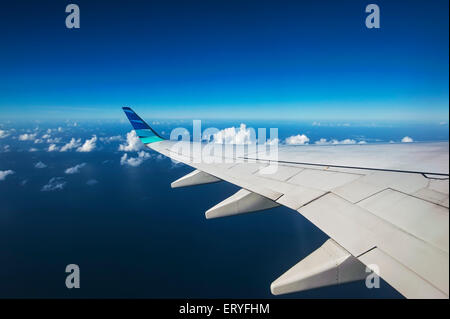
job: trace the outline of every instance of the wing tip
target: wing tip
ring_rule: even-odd
[[[127,117],[130,123],[140,139],[144,144],[148,144],[165,140],[152,128],[134,111],[128,106],[124,106],[122,109]]]

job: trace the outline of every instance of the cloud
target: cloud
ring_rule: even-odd
[[[46,142],[49,143],[59,143],[61,142],[61,138],[57,137],[59,138],[48,138]]]
[[[49,134],[44,134],[42,137],[42,139],[47,139],[51,138],[51,135]]]
[[[142,164],[146,159],[150,158],[150,155],[144,151],[139,151],[137,157],[128,157],[128,154],[125,153],[121,158],[120,160],[120,164],[122,165],[126,165],[134,167],[136,167]]]
[[[9,152],[10,150],[10,145],[4,145],[1,151],[3,153]]]
[[[329,144],[331,143],[326,140],[328,139],[323,138],[319,139],[321,140],[315,141],[315,144],[320,145],[324,145]]]
[[[37,134],[36,133],[32,134],[30,134],[27,133],[19,135],[19,140],[24,141],[30,141],[35,139]]]
[[[90,139],[87,139],[84,144],[80,147],[77,148],[77,152],[91,152],[94,148],[95,150],[96,146],[97,137],[96,135],[92,135],[94,136]]]
[[[39,162],[35,164],[35,168],[40,168],[38,169],[46,168],[47,166],[47,165],[40,161]]]
[[[75,174],[80,172],[78,171],[86,165],[86,163],[82,163],[77,165],[76,165],[73,167],[67,168],[65,171],[66,174]]]
[[[103,143],[104,142],[108,143],[116,141],[122,141],[123,139],[123,137],[119,135],[116,136],[105,137],[101,137],[100,139]]]
[[[213,135],[213,142],[220,144],[252,144],[252,142],[255,142],[256,136],[254,130],[246,127],[246,124],[242,123],[238,129],[234,127],[226,128],[218,132]]]
[[[126,139],[126,143],[124,144],[119,145],[119,151],[124,151],[128,152],[133,151],[138,151],[142,149],[143,145],[140,140],[135,131],[134,130],[127,133]]]
[[[6,130],[0,130],[0,139],[5,138],[10,135]]]
[[[79,138],[80,139],[71,138],[70,142],[66,144],[61,147],[60,152],[64,152],[71,149],[79,147],[81,143],[81,139]]]
[[[98,184],[98,181],[94,179],[91,179],[87,181],[86,184],[90,186],[92,186]]]
[[[47,152],[48,150],[48,152],[57,151],[58,149],[56,145],[54,144],[50,144],[52,145],[49,145]]]
[[[409,143],[413,142],[413,139],[411,137],[407,136],[406,136],[402,138],[401,142],[404,143]]]
[[[0,181],[6,180],[4,179],[9,175],[11,175],[15,173],[13,170],[3,170],[5,171],[0,171]]]
[[[334,145],[343,144],[347,145],[356,144],[366,144],[366,141],[361,141],[357,142],[356,140],[352,139],[345,139],[340,141],[335,139],[328,140],[324,138],[321,138],[321,139],[315,142],[315,144],[320,145]]]
[[[337,141],[333,141],[333,144],[356,144],[356,140],[352,139],[343,139],[345,140]]]
[[[308,143],[310,140],[306,135],[302,134],[297,134],[299,135],[291,136],[285,139],[285,143],[291,145],[299,145],[308,144]]]
[[[349,127],[352,125],[349,123],[323,123],[315,121],[312,124],[312,126],[318,126],[333,127],[337,126],[338,127]]]
[[[280,142],[278,138],[275,138],[267,140],[266,145],[278,145]]]
[[[35,148],[31,148],[30,147],[29,152],[35,152],[39,150]]]
[[[50,179],[48,183],[41,188],[41,191],[50,191],[61,190],[65,187],[66,183],[63,177],[54,177]]]

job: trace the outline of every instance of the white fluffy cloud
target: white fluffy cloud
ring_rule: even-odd
[[[5,138],[10,135],[9,134],[6,130],[5,130],[0,130],[0,139]]]
[[[150,158],[150,156],[147,152],[143,151],[139,151],[137,157],[128,157],[128,154],[125,153],[121,158],[120,161],[121,165],[126,165],[136,167],[142,164],[146,159]]]
[[[246,124],[242,123],[239,128],[232,127],[221,130],[213,135],[213,139],[214,143],[223,144],[251,144],[255,142],[256,136],[254,130],[246,127]]]
[[[90,139],[87,139],[82,146],[77,148],[77,152],[91,152],[94,148],[95,150],[96,145],[97,137],[96,135],[92,135],[94,136]]]
[[[24,141],[30,141],[35,139],[37,134],[36,133],[32,134],[30,134],[27,133],[19,135],[19,140]]]
[[[35,164],[35,168],[40,168],[38,169],[46,168],[47,166],[47,165],[40,161],[39,162]]]
[[[297,134],[299,135],[291,136],[285,139],[285,143],[291,145],[299,145],[308,144],[310,140],[306,135],[302,134]]]
[[[51,144],[51,146],[50,144],[47,150],[49,152],[57,151],[58,149],[56,145],[55,144]]]
[[[413,142],[413,139],[411,137],[407,136],[406,136],[402,138],[401,142],[404,143],[409,143]]]
[[[48,183],[41,188],[41,191],[49,191],[62,190],[66,184],[63,177],[54,177],[50,179]]]
[[[9,175],[11,175],[15,173],[13,170],[3,170],[5,171],[0,171],[0,181],[6,180],[4,179]]]
[[[65,151],[79,147],[81,143],[81,139],[79,138],[80,139],[71,138],[70,142],[66,144],[61,147],[60,152],[65,152]]]
[[[126,143],[124,144],[119,145],[119,151],[131,152],[132,151],[138,151],[142,149],[143,148],[143,144],[141,142],[139,138],[134,130],[133,130],[128,133],[127,134],[126,139]]]
[[[79,173],[80,169],[84,167],[86,164],[87,163],[83,163],[76,165],[72,167],[68,168],[65,170],[65,174],[74,174]]]

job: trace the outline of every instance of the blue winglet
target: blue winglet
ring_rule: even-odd
[[[124,107],[122,108],[136,133],[142,142],[146,144],[157,142],[164,140],[159,134],[155,131],[141,118],[129,107]]]

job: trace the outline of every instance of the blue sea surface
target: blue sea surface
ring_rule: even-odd
[[[281,207],[261,212],[211,220],[205,220],[204,211],[236,192],[240,188],[226,182],[172,190],[169,183],[193,170],[189,166],[174,163],[152,151],[148,151],[151,157],[136,167],[122,165],[120,160],[124,153],[118,150],[131,126],[127,122],[91,121],[75,123],[71,121],[58,123],[33,122],[29,123],[4,122],[0,128],[9,134],[0,140],[0,171],[13,170],[13,174],[0,181],[0,298],[89,297],[138,298],[278,298],[270,294],[270,283],[295,264],[319,247],[328,237],[298,213],[287,208]],[[280,141],[291,135],[306,134],[313,143],[321,138],[342,140],[347,138],[374,143],[399,141],[405,136],[411,136],[416,141],[448,140],[448,124],[406,125],[400,124],[342,123],[338,125],[328,123],[297,123],[245,122],[250,127],[279,127]],[[401,298],[402,296],[382,280],[380,289],[367,289],[363,281],[280,296],[286,298]],[[52,138],[62,138],[54,144],[61,147],[73,137],[85,140],[95,134],[98,138],[95,149],[85,153],[70,150],[66,152],[48,152],[49,142],[21,141],[18,137],[26,132],[41,137],[50,128]],[[65,285],[65,267],[69,264],[78,264],[81,272],[81,288],[68,290]],[[193,125],[187,121],[167,121],[153,122],[154,128],[166,137],[174,127]],[[205,121],[204,128],[214,126],[220,129],[232,126],[239,126],[240,122],[222,121]],[[62,188],[52,191],[41,190],[55,176],[65,183]],[[66,174],[65,169],[86,162],[77,174]],[[121,140],[108,141],[104,138],[120,135]],[[35,168],[37,162],[45,163],[46,168]],[[136,156],[136,152],[129,152],[129,156]]]

